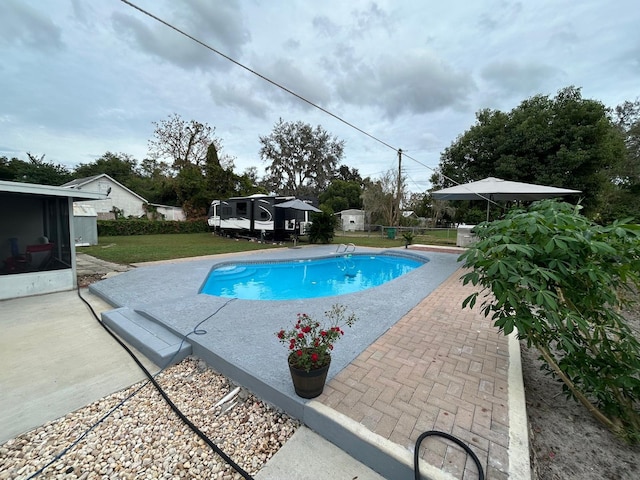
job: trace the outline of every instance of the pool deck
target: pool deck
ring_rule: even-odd
[[[463,299],[474,290],[459,281],[458,251],[426,248],[392,249],[388,252],[428,257],[427,265],[384,285],[362,292],[336,297],[289,301],[232,300],[197,293],[212,267],[231,260],[268,261],[326,256],[335,253],[335,245],[294,249],[278,249],[141,267],[92,285],[90,290],[118,308],[102,314],[104,319],[119,317],[122,322],[133,316],[154,322],[186,341],[179,346],[185,350],[170,358],[171,362],[190,352],[206,361],[217,370],[298,419],[354,457],[387,478],[411,478],[413,474],[413,447],[418,436],[426,430],[439,430],[457,436],[474,449],[489,479],[529,479],[527,426],[517,339],[502,336],[478,310],[461,309]],[[314,400],[303,400],[295,395],[286,365],[286,351],[275,336],[275,332],[292,324],[298,311],[320,317],[334,303],[344,304],[360,318],[336,346],[324,394]],[[475,464],[460,450],[438,439],[424,440],[421,450],[421,472],[434,479],[477,478]],[[357,253],[381,253],[379,249],[357,248]]]

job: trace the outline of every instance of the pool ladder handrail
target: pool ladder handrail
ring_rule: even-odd
[[[336,253],[346,253],[350,251],[355,251],[356,247],[354,243],[350,243],[346,244],[342,243],[336,248]]]

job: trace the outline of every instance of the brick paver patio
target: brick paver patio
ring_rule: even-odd
[[[371,431],[399,445],[412,450],[419,435],[426,430],[437,430],[452,434],[469,444],[482,463],[487,478],[500,480],[508,478],[509,465],[508,364],[508,339],[497,331],[490,319],[485,318],[477,307],[472,310],[461,307],[464,298],[476,290],[471,286],[462,286],[459,279],[463,270],[458,270],[327,384],[323,394],[317,400],[357,421]],[[437,437],[429,437],[422,442],[421,457],[434,466],[450,473],[457,478],[476,479],[477,471],[473,461],[458,447]]]

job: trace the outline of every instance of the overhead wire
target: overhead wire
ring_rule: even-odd
[[[120,1],[193,41],[205,48],[222,57],[239,67],[245,70],[302,101],[326,114],[375,141],[396,152],[402,150],[393,146],[387,142],[364,130],[343,118],[279,83],[273,80],[238,61],[190,34],[157,16],[128,0],[120,0]],[[402,151],[402,155],[411,160],[435,172],[436,170]],[[497,205],[495,201],[481,194],[468,190],[480,198]],[[452,182],[456,185],[460,185],[460,183],[440,172],[439,172],[444,178]]]

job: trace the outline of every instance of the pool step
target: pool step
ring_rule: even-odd
[[[147,315],[142,314],[126,307],[101,313],[103,322],[129,344],[133,346],[159,366],[163,368],[168,365],[178,363],[192,352],[192,345],[173,333]]]
[[[255,275],[258,270],[254,267],[242,267],[227,271],[223,270],[214,270],[212,276],[219,280],[224,281],[242,279]]]

